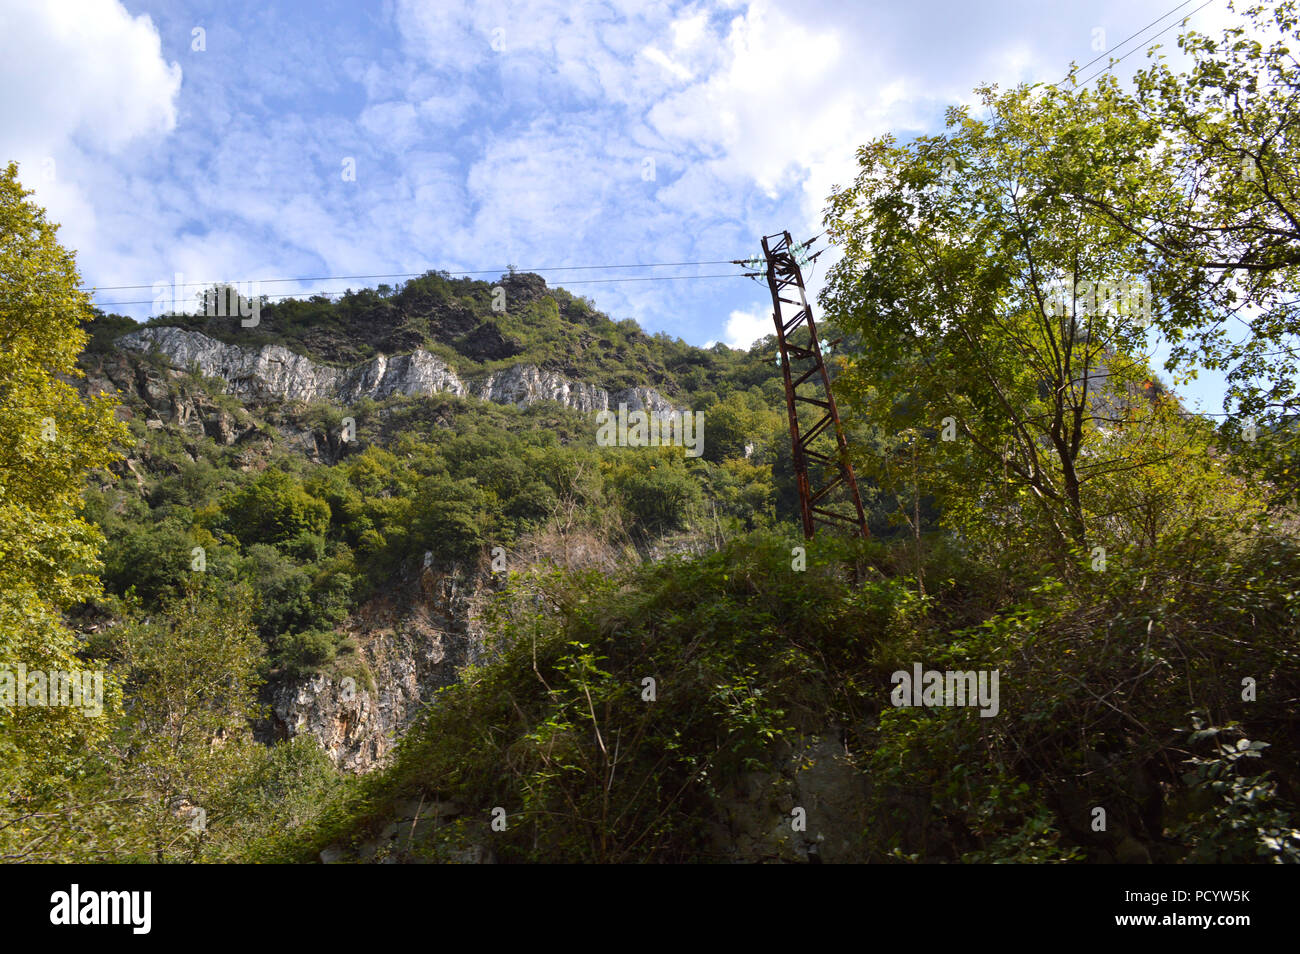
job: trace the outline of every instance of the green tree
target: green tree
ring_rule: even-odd
[[[48,224],[43,210],[28,201],[18,181],[15,163],[0,176],[0,493],[0,588],[6,595],[37,590],[44,605],[67,605],[94,593],[99,538],[93,527],[78,516],[85,476],[92,468],[105,466],[116,457],[111,444],[126,437],[126,429],[113,420],[115,403],[104,395],[86,402],[63,377],[81,377],[76,361],[89,336],[80,324],[90,319],[89,297],[79,289],[81,282],[72,256],[56,242],[57,225]]]
[[[1300,412],[1300,311],[1296,304],[1300,280],[1300,124],[1294,101],[1300,89],[1300,67],[1292,52],[1300,30],[1295,0],[1247,6],[1241,23],[1225,30],[1220,40],[1187,30],[1177,42],[1193,61],[1187,72],[1175,73],[1161,60],[1137,74],[1132,96],[1112,88],[1099,97],[1080,97],[1087,111],[1079,116],[1083,127],[1143,126],[1151,133],[1115,162],[1074,162],[1055,170],[1055,188],[1073,201],[1108,218],[1140,241],[1153,281],[1168,302],[1156,322],[1173,344],[1171,363],[1188,369],[1197,363],[1226,372],[1229,386],[1224,407],[1247,419],[1275,424]],[[1214,321],[1201,321],[1199,304],[1207,299],[1215,304]],[[1079,130],[1074,141],[1085,149],[1092,134]]]
[[[303,536],[321,536],[328,530],[331,515],[329,504],[306,491],[296,478],[280,470],[268,469],[252,481],[228,495],[225,506],[232,531],[243,544],[264,543],[283,544]]]
[[[413,490],[412,511],[408,538],[409,554],[421,558],[426,551],[442,566],[470,560],[485,541],[484,534],[490,523],[485,495],[472,478],[455,480],[444,475],[436,475],[421,480]]]
[[[631,515],[634,528],[647,536],[669,533],[687,527],[693,517],[698,516],[703,499],[700,484],[692,477],[679,448],[664,448],[655,453],[628,451],[620,455],[621,459],[611,474],[610,483],[622,500],[624,509]]]
[[[714,463],[730,458],[745,458],[747,445],[752,450],[767,433],[776,414],[769,410],[755,410],[743,392],[733,392],[720,402],[708,408],[706,415],[709,432],[709,438],[704,449],[704,457]]]
[[[1137,441],[1114,444],[1101,439],[1107,427],[1142,428],[1151,418],[1151,374],[1142,357],[1147,341],[1139,244],[1110,218],[1059,194],[1057,167],[1107,163],[1152,133],[1141,124],[1099,121],[1112,88],[1092,98],[1049,95],[1024,87],[1004,93],[982,89],[989,119],[974,119],[966,108],[949,110],[947,135],[920,138],[902,148],[886,137],[859,150],[860,173],[854,185],[834,193],[826,220],[831,236],[846,248],[822,298],[829,317],[861,339],[840,384],[862,415],[887,436],[915,432],[924,442],[902,454],[871,455],[884,462],[880,483],[896,487],[905,473],[926,475],[951,524],[969,538],[1002,545],[1026,526],[1059,564],[1067,564],[1070,549],[1089,546],[1101,498],[1095,491],[1108,481],[1170,459],[1188,447],[1150,448]],[[1081,130],[1081,115],[1097,120]]]
[[[114,631],[113,646],[117,663],[124,676],[130,701],[114,734],[111,766],[113,790],[129,799],[133,851],[152,861],[198,859],[208,827],[219,825],[230,800],[232,784],[248,766],[252,747],[251,720],[260,714],[256,699],[263,648],[250,618],[251,594],[242,588],[217,592],[194,583],[166,605],[159,619],[128,619]]]
[[[114,402],[103,396],[85,401],[66,379],[78,377],[77,359],[89,336],[83,326],[93,315],[71,253],[57,243],[57,229],[19,184],[16,165],[11,162],[0,176],[0,667],[12,670],[19,663],[31,670],[81,671],[76,639],[63,622],[59,611],[97,594],[100,533],[79,514],[87,473],[114,460],[113,442],[126,439],[126,429],[114,421]],[[64,779],[76,773],[96,741],[104,736],[106,719],[86,717],[77,707],[0,707],[0,848],[7,857],[26,857],[37,843],[26,836],[32,801],[40,791],[57,790]]]

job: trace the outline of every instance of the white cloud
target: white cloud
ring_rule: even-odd
[[[80,136],[102,150],[116,153],[137,137],[167,133],[176,126],[176,98],[181,86],[181,66],[164,60],[158,32],[149,16],[132,17],[120,3],[97,0],[6,0],[0,15],[0,121],[0,144],[9,155],[58,154],[74,136]]]
[[[178,64],[164,60],[158,31],[148,16],[132,17],[119,2],[101,0],[7,0],[0,8],[0,149],[0,163],[17,160],[21,182],[61,227],[60,242],[79,251],[79,266],[91,257],[100,269],[121,269],[127,282],[140,267],[140,255],[162,235],[170,239],[164,222],[148,219],[154,196],[136,196],[124,170],[136,159],[127,147],[158,139],[175,129],[182,72]],[[124,259],[113,247],[117,236],[131,235],[143,220],[148,223],[145,236],[134,236],[132,253]],[[130,221],[123,221],[119,205],[130,208]]]
[[[10,155],[56,158],[57,176],[38,190],[93,281],[108,285],[150,281],[181,271],[196,280],[490,267],[727,259],[758,252],[758,236],[788,227],[801,240],[817,232],[830,185],[853,180],[856,147],[876,135],[939,131],[944,105],[966,101],[978,81],[1059,80],[1071,59],[1088,60],[1094,23],[1122,38],[1167,9],[1168,0],[1097,0],[1088,10],[1058,11],[1033,0],[855,5],[831,0],[394,0],[381,11],[305,23],[277,0],[252,13],[213,15],[196,0],[130,0],[157,15],[132,19],[116,0],[0,0],[0,143]],[[610,313],[692,339],[716,338],[741,348],[772,332],[767,290],[760,283],[722,280],[574,285]],[[195,22],[208,27],[208,52],[190,54],[188,32]],[[831,250],[807,279],[814,296],[835,253]],[[339,177],[343,157],[356,158],[356,182]],[[163,48],[186,64],[185,85],[162,53]],[[574,279],[622,277],[620,272],[569,272]],[[655,161],[653,181],[642,178],[647,156]]]
[[[474,68],[491,53],[491,26],[487,34],[476,28],[470,3],[463,2],[458,4],[450,0],[443,2],[419,2],[415,0],[403,0],[397,4],[397,23],[410,51],[437,67],[466,70]]]
[[[762,338],[776,333],[771,312],[760,308],[756,313],[739,310],[732,311],[727,320],[723,337],[724,342],[730,347],[745,350]]]
[[[805,17],[764,0],[757,0],[726,24],[725,35],[711,37],[720,59],[698,82],[660,100],[649,112],[649,123],[667,139],[694,153],[719,183],[755,185],[771,200],[797,196],[795,217],[783,223],[799,229],[816,225],[831,185],[852,179],[855,150],[864,140],[887,131],[919,130],[928,125],[924,112],[932,92],[890,74],[883,58],[874,55],[878,41],[846,31],[833,21]],[[683,44],[698,49],[709,46],[701,35],[705,27],[694,16],[674,23],[674,33]]]
[[[472,87],[465,86],[446,95],[436,94],[423,99],[419,105],[420,113],[437,127],[454,127],[459,125],[469,117],[479,98]]]
[[[670,74],[681,80],[691,80],[694,76],[689,69],[674,61],[656,47],[651,46],[644,49],[641,54],[652,62],[661,67]]]
[[[369,105],[361,114],[358,121],[361,127],[378,139],[383,147],[393,150],[399,150],[411,144],[419,135],[419,123],[415,106],[405,102],[386,102]]]

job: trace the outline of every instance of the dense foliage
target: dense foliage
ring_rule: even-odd
[[[1300,550],[1290,543],[1187,539],[1145,556],[1132,573],[1091,574],[1081,587],[1048,576],[1010,603],[991,583],[992,569],[933,548],[928,554],[932,593],[919,597],[906,550],[825,540],[812,549],[806,570],[792,568],[792,541],[758,534],[696,560],[657,563],[616,577],[546,573],[517,579],[498,607],[496,655],[441,694],[423,722],[407,736],[393,770],[368,778],[326,815],[312,837],[283,842],[285,858],[312,859],[322,848],[374,842],[405,800],[455,804],[461,812],[401,846],[403,858],[449,861],[489,850],[499,860],[638,861],[734,860],[737,814],[752,774],[777,778],[768,823],[778,827],[797,802],[806,742],[839,731],[846,762],[868,782],[862,826],[834,833],[852,846],[840,860],[1064,861],[1136,855],[1148,860],[1300,860],[1300,832],[1294,827],[1295,738],[1283,733],[1297,686],[1295,634],[1300,615]],[[917,660],[939,667],[998,669],[1004,686],[999,718],[985,719],[970,710],[890,707],[890,674]],[[1241,673],[1258,681],[1259,702],[1242,701]],[[1108,810],[1107,831],[1091,830],[1095,806]],[[494,809],[505,811],[506,829],[491,830]]]
[[[839,394],[874,538],[798,540],[786,417],[770,339],[745,352],[648,335],[533,275],[509,273],[493,284],[431,272],[398,287],[263,304],[258,325],[183,313],[155,318],[245,346],[276,344],[336,366],[424,347],[468,377],[526,362],[608,388],[650,386],[705,415],[705,449],[598,447],[591,417],[546,401],[520,409],[442,394],[335,405],[236,400],[221,381],[116,347],[131,320],[90,312],[70,257],[8,169],[0,188],[0,668],[85,670],[103,676],[101,707],[0,706],[0,856],[8,860],[225,861],[346,859],[564,861],[1298,862],[1300,553],[1294,504],[1296,277],[1291,101],[1298,81],[1287,50],[1230,33],[1223,44],[1189,33],[1190,74],[1153,66],[1135,86],[983,88],[985,118],[954,108],[945,134],[863,145],[858,178],[831,197],[825,224],[843,252],[822,298]],[[444,579],[487,591],[485,650],[421,711],[386,767],[345,778],[309,733],[275,741],[265,732],[267,691],[345,672],[368,677],[357,621]],[[1193,360],[1231,372],[1224,422],[1189,416],[1146,358],[1157,333],[1174,345],[1166,373],[1190,375]],[[913,669],[998,676],[991,707],[899,694],[894,683]],[[1292,2],[1247,14],[1298,38]],[[1244,302],[1250,337],[1231,341],[1219,331]],[[90,394],[105,381],[131,381],[118,406]]]

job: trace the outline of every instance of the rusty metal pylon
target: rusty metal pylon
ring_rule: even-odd
[[[813,240],[796,247],[788,231],[762,237],[766,278],[773,298],[775,326],[786,395],[793,452],[793,460],[805,538],[813,538],[817,524],[847,523],[865,538],[869,536],[866,519],[825,364],[801,271],[800,259]],[[854,514],[828,509],[828,495],[843,484]],[[801,427],[797,406],[802,403],[821,410],[820,416],[810,427]],[[827,447],[826,434],[833,433],[836,448]],[[809,461],[816,465],[814,474],[810,476]]]

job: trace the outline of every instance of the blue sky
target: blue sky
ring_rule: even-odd
[[[658,3],[653,0],[503,2],[181,2],[154,0],[6,0],[0,11],[0,157],[20,160],[24,182],[50,211],[91,286],[146,285],[96,294],[109,309],[145,318],[154,298],[153,283],[373,274],[717,260],[756,254],[760,235],[787,228],[802,238],[818,231],[831,185],[852,180],[856,145],[887,132],[901,139],[941,129],[946,106],[971,101],[976,84],[1058,81],[1073,61],[1082,64],[1172,9],[1176,0],[1100,0],[1096,2],[783,2]],[[737,269],[715,266],[543,273],[611,314],[701,345],[718,340],[742,347],[771,329],[766,287],[741,278],[579,284],[596,278],[723,274]],[[1219,379],[1208,376],[1179,391],[1206,410],[1219,411]],[[261,290],[279,295],[378,284],[378,280],[275,284]],[[1214,34],[1235,18],[1219,0],[1192,18],[1194,27]],[[1146,61],[1138,52],[1119,68],[1125,75]],[[1171,51],[1177,29],[1162,38]]]

